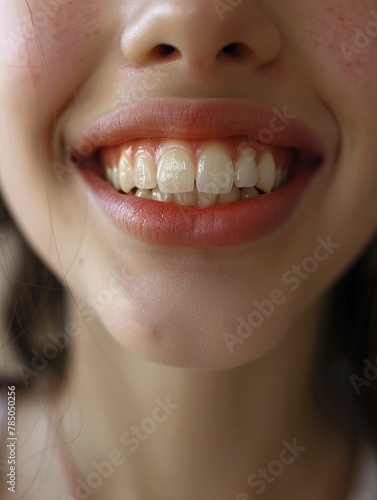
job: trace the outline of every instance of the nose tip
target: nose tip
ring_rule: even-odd
[[[266,65],[276,58],[281,48],[281,37],[278,29],[271,19],[261,11],[254,0],[240,2],[231,11],[220,14],[213,0],[157,0],[151,5],[141,1],[139,10],[124,30],[121,43],[123,53],[130,63],[144,65],[176,61],[187,64],[192,68],[208,67],[215,64],[230,62],[235,63],[252,62],[256,66]]]

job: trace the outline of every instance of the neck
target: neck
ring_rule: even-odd
[[[244,500],[266,489],[265,498],[286,498],[283,491],[291,492],[293,477],[295,486],[313,477],[313,466],[322,472],[324,478],[337,474],[323,458],[323,450],[330,461],[332,444],[338,457],[345,455],[345,445],[319,412],[313,400],[312,378],[321,308],[318,303],[299,320],[276,348],[259,360],[237,368],[218,371],[195,370],[162,366],[142,359],[121,348],[99,325],[90,329],[82,323],[76,342],[70,376],[71,408],[75,408],[76,420],[70,415],[70,434],[66,439],[79,435],[73,444],[72,453],[77,459],[76,472],[84,481],[92,464],[108,460],[111,451],[119,450],[123,464],[114,468],[112,479],[101,485],[100,498],[105,491],[128,488],[131,496],[146,498],[167,498],[167,493],[174,498],[184,498],[182,490],[187,491],[187,498],[237,498],[238,493],[245,492]],[[168,484],[161,484],[161,477],[170,477]]]

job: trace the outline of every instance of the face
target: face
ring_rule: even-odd
[[[377,222],[377,66],[375,62],[377,43],[377,0],[262,1],[162,0],[80,0],[10,0],[0,5],[0,181],[4,199],[27,240],[67,287],[89,327],[100,323],[125,348],[160,363],[187,367],[218,368],[236,366],[258,358],[273,348],[342,274],[376,232]]]

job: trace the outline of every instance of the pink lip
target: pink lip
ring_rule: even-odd
[[[88,183],[103,210],[120,230],[150,243],[170,246],[201,247],[219,247],[242,244],[253,241],[266,235],[284,223],[291,215],[318,170],[313,165],[319,165],[324,155],[315,136],[296,118],[291,120],[273,136],[272,145],[298,149],[300,159],[293,178],[284,188],[269,194],[265,194],[251,200],[202,208],[183,206],[146,200],[118,192],[104,180],[95,155],[99,148],[123,143],[136,138],[147,137],[166,137],[188,139],[214,139],[242,135],[257,137],[261,130],[270,130],[271,120],[283,112],[265,106],[232,99],[194,100],[171,98],[144,102],[116,110],[100,118],[86,130],[82,136],[70,142],[75,145],[73,154],[79,163],[79,170]]]
[[[236,99],[207,99],[203,100],[176,98],[157,99],[141,102],[117,109],[101,117],[88,127],[81,136],[69,141],[78,157],[84,159],[90,157],[100,148],[120,144],[136,138],[149,137],[166,137],[197,140],[204,139],[217,139],[225,137],[248,135],[256,138],[264,131],[261,138],[261,143],[267,143],[268,135],[272,145],[298,149],[303,152],[319,156],[321,152],[321,146],[313,131],[309,130],[298,118],[285,118],[285,124],[279,119],[279,115],[284,115],[284,108],[289,115],[289,111],[285,105],[280,109]],[[277,126],[282,129],[279,133],[271,129]]]

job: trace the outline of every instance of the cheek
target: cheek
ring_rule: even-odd
[[[74,98],[76,91],[94,66],[88,54],[92,52],[98,57],[95,44],[103,42],[96,34],[103,21],[101,17],[109,12],[104,2],[92,0],[69,1],[65,0],[28,1],[34,15],[35,27],[31,22],[30,13],[25,0],[0,0],[0,183],[9,206],[22,231],[27,235],[35,248],[47,253],[42,256],[50,261],[57,270],[59,259],[54,248],[51,221],[61,230],[62,224],[59,217],[62,213],[83,214],[83,197],[76,192],[73,196],[78,202],[73,208],[66,203],[72,185],[63,190],[53,169],[50,147],[51,137],[64,105]],[[82,219],[79,224],[67,219],[66,223],[73,227],[76,223],[77,233],[82,232]],[[59,242],[59,253],[65,252],[65,246]],[[102,3],[102,12],[97,6]],[[13,146],[22,143],[22,148]],[[71,255],[67,255],[67,261],[71,260]]]
[[[360,91],[357,98],[366,102],[376,101],[376,90],[377,66],[376,62],[377,40],[377,2],[373,0],[325,0],[321,2],[313,2],[310,12],[306,15],[307,31],[310,35],[310,48],[314,58],[318,57],[325,75],[332,76],[342,82],[342,86],[347,93]]]
[[[97,1],[82,0],[78,2],[71,0],[28,0],[14,0],[12,3],[0,6],[0,61],[2,67],[0,71],[14,72],[17,79],[22,75],[23,80],[28,80],[34,85],[40,85],[47,75],[55,75],[57,66],[60,66],[60,74],[71,65],[76,54],[86,47],[88,42],[99,33],[101,18],[101,8]],[[81,22],[85,18],[85,23]]]

